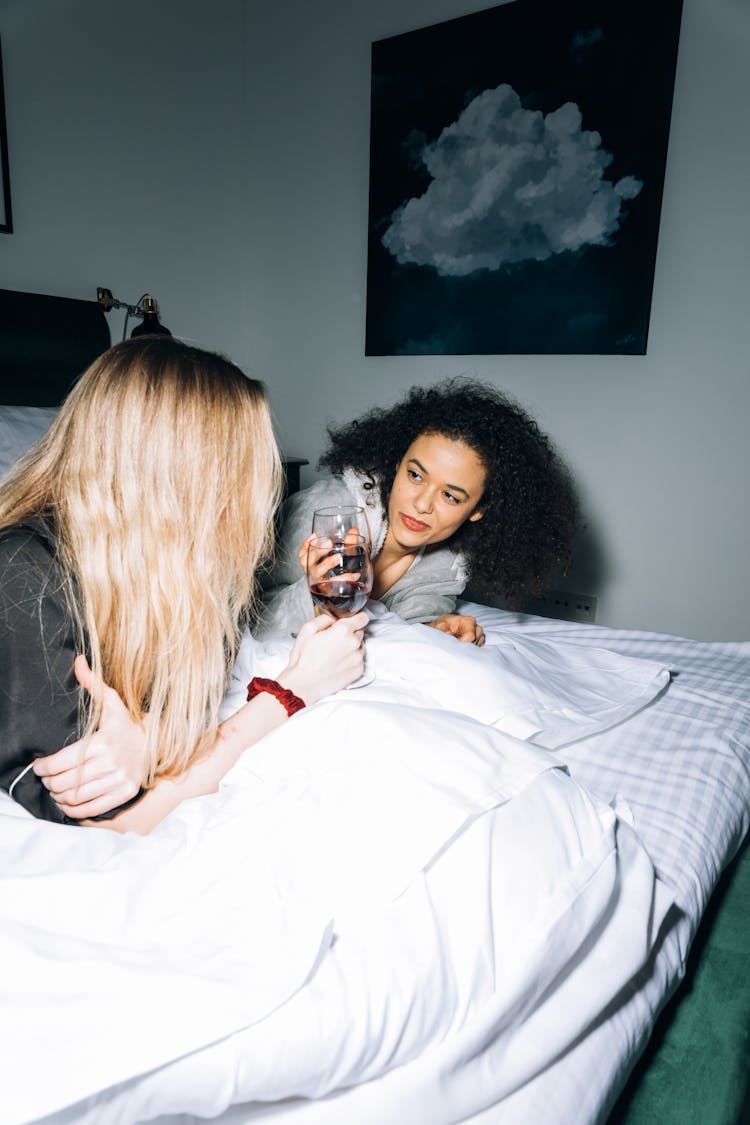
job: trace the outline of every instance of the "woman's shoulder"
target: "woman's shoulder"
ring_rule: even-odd
[[[309,498],[318,501],[328,500],[330,505],[352,502],[352,495],[344,480],[337,476],[327,475],[316,480],[309,486],[290,497],[292,501],[298,496],[301,500]]]
[[[428,576],[442,577],[459,585],[462,589],[466,584],[468,576],[468,568],[465,556],[461,551],[455,549],[447,543],[438,543],[432,548],[420,555],[413,567],[415,578],[419,573],[424,580]]]
[[[62,603],[63,577],[58,558],[54,533],[43,520],[29,520],[0,529],[0,605],[5,618],[9,612],[21,611],[25,615],[37,612],[38,601],[41,596],[47,604],[50,600]]]
[[[0,529],[0,561],[5,565],[21,557],[46,561],[54,557],[56,549],[54,533],[48,524],[41,517],[33,517]]]

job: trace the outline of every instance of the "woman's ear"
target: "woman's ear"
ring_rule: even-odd
[[[481,509],[476,509],[468,518],[469,522],[475,522],[483,518],[485,512]]]

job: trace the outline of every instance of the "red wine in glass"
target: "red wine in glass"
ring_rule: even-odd
[[[366,584],[358,582],[347,583],[345,588],[335,581],[330,582],[324,581],[310,587],[310,592],[315,603],[321,610],[338,619],[352,616],[366,606],[369,597],[370,589]]]
[[[372,590],[373,578],[371,559],[366,538],[349,531],[343,540],[322,537],[311,540],[308,552],[308,585],[315,604],[323,611],[336,618],[349,617],[363,609]]]

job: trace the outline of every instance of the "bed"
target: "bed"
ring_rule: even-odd
[[[95,301],[0,289],[0,480],[20,455],[45,432],[74,381],[96,357],[110,346],[110,332],[102,307]]]
[[[748,923],[748,894],[725,894],[724,883],[747,888],[750,811],[750,643],[715,643],[552,620],[466,603],[485,628],[489,643],[480,651],[375,608],[366,643],[373,681],[303,711],[242,758],[216,795],[186,803],[147,839],[38,822],[0,792],[0,1082],[3,1125],[195,1125],[206,1118],[224,1125],[572,1125],[667,1125],[692,1119],[683,1112],[670,1119],[662,1097],[671,1075],[648,1056],[692,1007],[698,1027],[713,1028],[695,981],[714,953],[733,969],[736,1018],[693,1068],[714,1092],[721,1085],[708,1068],[712,1057],[739,1090],[700,1125],[732,1125],[746,1119],[748,999],[745,939],[728,960],[711,916],[718,907],[732,935]],[[72,377],[105,346],[100,309],[85,301],[89,357],[52,348],[64,360],[52,383],[28,400],[20,379],[0,410],[0,476],[48,425]],[[249,677],[273,673],[284,662],[284,643],[259,644],[246,636],[225,702],[225,714],[241,704]],[[72,324],[67,304],[51,317],[36,297],[12,304],[0,308],[26,308],[29,337],[43,324]],[[670,1087],[691,1088],[678,1052]],[[9,371],[27,345],[15,341]],[[657,1101],[642,1100],[656,1083]]]
[[[399,1123],[500,1125],[606,1122],[666,1003],[685,974],[693,939],[723,871],[738,853],[750,821],[750,643],[713,643],[521,616],[469,603],[489,636],[482,651],[376,610],[367,644],[374,681],[301,713],[242,759],[217,795],[189,802],[147,839],[40,824],[2,795],[0,829],[3,960],[15,969],[3,979],[0,1031],[4,1121],[72,1123],[199,1122]],[[283,654],[278,643],[261,645],[247,637],[224,706],[238,706],[246,676],[271,672]],[[33,1080],[43,1058],[44,1081]]]

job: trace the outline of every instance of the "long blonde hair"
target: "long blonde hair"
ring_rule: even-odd
[[[281,490],[281,465],[264,388],[223,357],[163,336],[127,340],[109,349],[80,377],[45,438],[23,457],[0,491],[0,528],[40,515],[52,523],[79,633],[87,642],[93,671],[118,692],[133,718],[145,723],[149,763],[147,785],[159,776],[175,776],[213,744],[218,724],[218,713],[244,620],[255,596],[255,574],[273,547],[273,518]],[[92,730],[98,721],[98,707],[90,703],[86,730]]]

